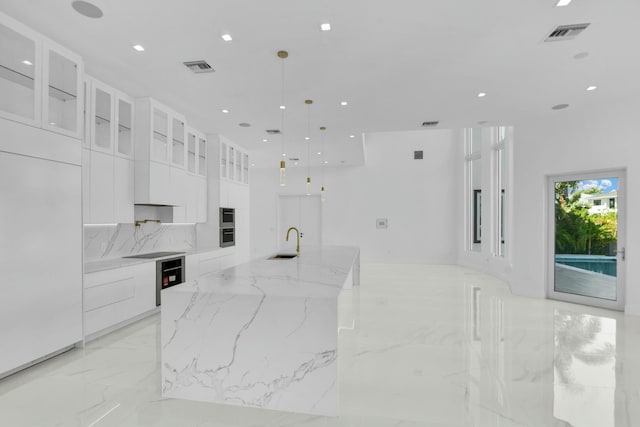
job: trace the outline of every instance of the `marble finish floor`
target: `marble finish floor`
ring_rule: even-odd
[[[340,416],[331,418],[162,398],[160,391],[160,326],[158,314],[149,318],[0,381],[0,427],[117,426],[241,427],[248,426],[441,427],[477,426],[482,427],[559,426],[629,427],[640,425],[640,318],[609,311],[558,302],[512,297],[506,284],[486,275],[456,266],[387,265],[363,265],[360,288],[343,292],[339,301],[339,326]]]

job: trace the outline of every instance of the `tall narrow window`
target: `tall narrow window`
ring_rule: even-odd
[[[506,208],[506,160],[505,149],[507,134],[507,130],[504,126],[497,129],[497,142],[495,146],[495,185],[496,204],[495,229],[496,235],[495,242],[495,248],[494,253],[500,257],[505,257],[505,226],[506,220],[505,216]]]
[[[468,244],[468,250],[476,252],[481,252],[482,244],[482,161],[481,157],[482,137],[482,129],[476,128],[472,129],[468,129],[466,135],[466,156],[465,156],[467,172],[467,191],[468,207],[467,212],[468,236],[467,240]]]

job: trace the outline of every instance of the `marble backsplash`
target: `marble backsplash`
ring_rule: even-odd
[[[147,223],[136,227],[132,224],[123,223],[111,225],[84,225],[84,262],[115,258],[135,254],[165,251],[188,251],[196,248],[196,226],[192,224],[169,224]]]

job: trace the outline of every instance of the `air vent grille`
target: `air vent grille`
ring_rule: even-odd
[[[422,122],[422,127],[433,127],[438,125],[439,123],[439,121],[424,121],[426,122]]]
[[[200,60],[196,61],[192,61],[184,62],[184,65],[188,68],[193,72],[196,73],[210,73],[216,71],[204,60]]]
[[[282,132],[278,129],[267,129],[266,131],[267,133],[272,135],[279,134]]]
[[[561,25],[556,28],[546,37],[545,42],[561,41],[572,40],[589,27],[590,23],[583,23],[585,24]]]

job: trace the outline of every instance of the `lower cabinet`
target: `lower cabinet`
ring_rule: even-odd
[[[98,272],[85,274],[84,279],[84,335],[87,337],[120,324],[155,308],[155,285],[156,266],[155,262],[150,262]]]

